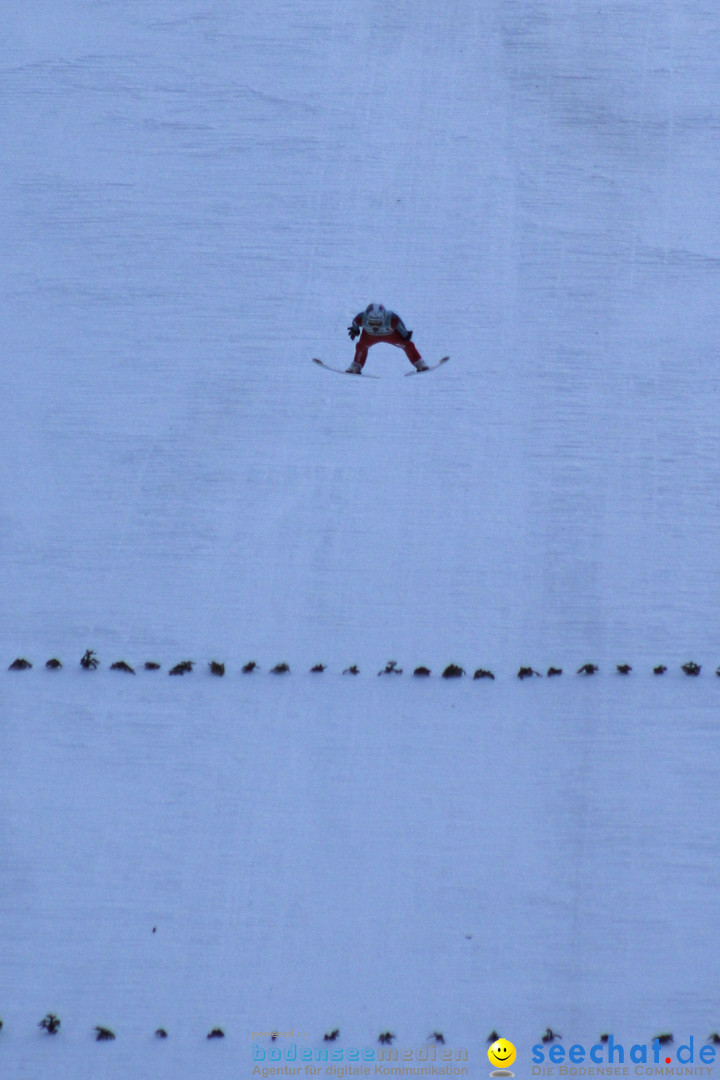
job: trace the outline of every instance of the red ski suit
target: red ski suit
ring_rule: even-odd
[[[414,364],[421,359],[421,355],[411,340],[410,335],[399,316],[393,312],[387,312],[385,325],[379,331],[369,331],[365,323],[365,312],[361,312],[353,319],[353,324],[362,331],[356,345],[354,360],[362,368],[366,361],[369,348],[376,343],[383,343],[393,345],[403,349],[408,359]]]

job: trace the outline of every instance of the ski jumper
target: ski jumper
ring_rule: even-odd
[[[382,320],[379,325],[376,318],[372,325],[368,320],[368,310],[358,314],[353,320],[352,326],[361,334],[356,346],[353,364],[361,371],[366,361],[369,348],[378,343],[386,343],[403,349],[408,359],[414,366],[421,361],[421,356],[411,339],[411,332],[407,330],[401,318],[394,311],[384,311]]]

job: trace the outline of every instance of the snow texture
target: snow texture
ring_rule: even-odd
[[[720,12],[710,0],[364,0],[225,4],[215,0],[40,0],[5,11],[0,37],[0,88],[6,105],[0,153],[0,597],[0,667],[27,656],[33,669],[0,673],[0,1074],[49,1080],[253,1076],[252,1047],[299,1045],[322,1048],[324,1032],[340,1028],[339,1046],[375,1047],[382,1030],[417,1048],[433,1030],[469,1052],[469,1076],[487,1075],[486,1036],[494,1027],[518,1046],[517,1075],[529,1075],[530,1049],[548,1025],[588,1047],[606,1030],[630,1046],[665,1030],[701,1041],[718,1025],[718,602],[720,575],[717,295],[720,265]],[[432,377],[407,380],[401,352],[378,344],[366,364],[382,380],[330,379],[309,361],[350,362],[346,325],[372,299],[400,312],[429,363],[449,353],[453,362]],[[438,678],[448,663],[494,671],[495,681]],[[521,664],[544,673],[552,663],[563,677],[516,679]],[[36,1026],[51,1011],[63,1021],[54,1037]],[[194,672],[168,679],[168,668],[191,658]],[[86,648],[101,659],[96,672],[78,666]],[[95,1025],[111,1028],[117,1039],[95,1046]],[[390,657],[405,673],[376,678]],[[208,673],[212,658],[227,664],[224,679]],[[109,671],[121,659],[138,672]]]

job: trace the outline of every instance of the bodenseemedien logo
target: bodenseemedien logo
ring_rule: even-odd
[[[496,1067],[490,1074],[491,1077],[513,1077],[514,1073],[509,1068],[514,1062],[516,1058],[516,1047],[508,1040],[503,1038],[499,1038],[491,1044],[487,1052],[490,1063]]]

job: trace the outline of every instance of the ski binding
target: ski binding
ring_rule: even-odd
[[[405,373],[405,377],[407,377],[428,372],[433,371],[445,364],[450,359],[449,355],[442,358],[435,364],[430,365],[425,369],[421,371],[414,370]]]

